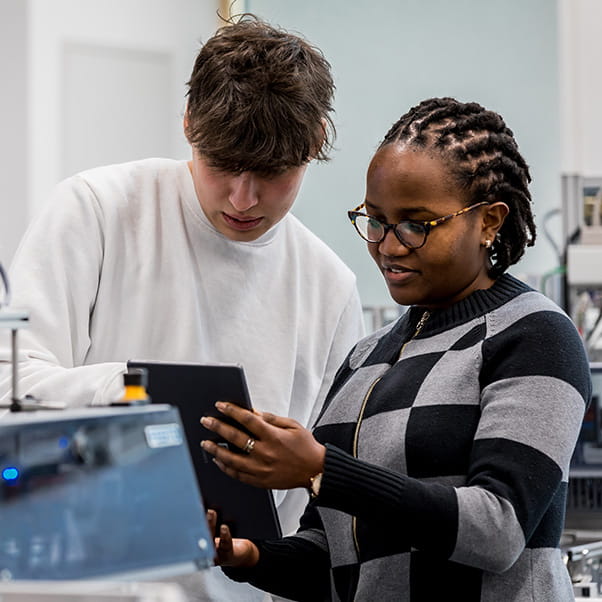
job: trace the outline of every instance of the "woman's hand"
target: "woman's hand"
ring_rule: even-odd
[[[200,442],[203,449],[214,456],[216,462],[220,469],[230,476],[246,483],[263,488],[278,489],[287,489],[310,486],[310,478],[323,471],[325,452],[325,447],[316,440],[310,432],[293,419],[277,416],[269,413],[251,412],[231,403],[217,402],[216,407],[222,413],[234,419],[253,434],[252,439],[245,433],[215,418],[205,416],[200,420],[204,427],[218,434],[247,453],[234,453],[208,440]]]
[[[251,567],[258,563],[259,556],[259,552],[254,543],[246,539],[233,539],[227,525],[223,524],[219,526],[219,536],[216,536],[217,530],[217,513],[211,509],[207,511],[207,519],[210,531],[213,534],[216,552],[215,560],[215,564],[219,566],[244,567]]]

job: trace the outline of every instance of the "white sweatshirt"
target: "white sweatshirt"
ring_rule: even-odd
[[[10,267],[13,307],[30,311],[30,329],[19,331],[19,395],[32,394],[43,400],[64,401],[73,406],[108,403],[121,395],[126,360],[135,358],[181,361],[242,363],[254,406],[311,425],[340,363],[363,332],[362,312],[353,274],[329,248],[290,214],[255,242],[232,241],[215,230],[200,208],[186,161],[149,159],[88,170],[62,182],[29,228]],[[299,490],[276,496],[284,533],[293,531],[308,497]],[[0,353],[0,398],[10,398],[10,350],[3,338]]]

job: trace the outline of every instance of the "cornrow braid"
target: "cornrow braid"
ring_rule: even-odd
[[[394,143],[412,146],[439,154],[446,162],[459,185],[468,192],[467,205],[482,201],[492,203],[501,201],[507,204],[510,210],[490,251],[492,264],[488,274],[495,279],[522,257],[527,246],[533,246],[536,238],[536,228],[532,211],[532,201],[528,186],[531,181],[529,168],[519,151],[513,132],[509,129],[500,115],[483,107],[477,103],[463,103],[448,97],[427,99],[412,108],[395,123],[387,133],[379,147]]]

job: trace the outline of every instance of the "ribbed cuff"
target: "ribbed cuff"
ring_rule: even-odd
[[[335,508],[351,514],[357,514],[368,508],[373,512],[373,505],[375,501],[386,506],[397,507],[404,488],[404,477],[354,458],[353,456],[330,444],[326,444],[326,451],[323,475],[319,495],[316,499],[317,505]]]
[[[259,562],[252,568],[242,568],[222,567],[223,572],[230,578],[239,582],[248,582],[258,588],[288,599],[311,602],[327,598],[330,586],[328,553],[314,544],[299,537],[291,536],[279,540],[261,541],[253,541],[259,549]]]

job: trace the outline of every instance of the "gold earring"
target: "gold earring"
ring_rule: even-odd
[[[483,245],[486,249],[490,249],[492,245],[492,241],[488,239],[487,238],[483,244]]]

